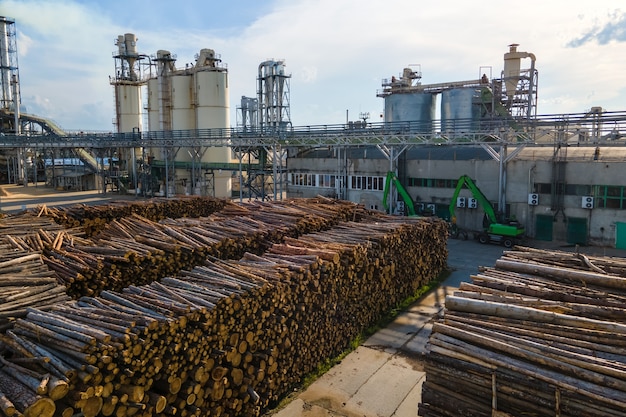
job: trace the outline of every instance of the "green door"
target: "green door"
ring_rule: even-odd
[[[536,215],[535,230],[535,238],[538,240],[549,241],[553,240],[553,215]]]
[[[619,249],[626,249],[626,223],[622,222],[616,222],[616,238],[615,247]]]
[[[576,244],[587,245],[587,218],[577,218],[569,217],[567,227],[567,243]]]

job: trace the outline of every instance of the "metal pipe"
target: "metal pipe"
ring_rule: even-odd
[[[276,145],[275,143],[272,147],[273,157],[273,179],[274,183],[273,188],[273,193],[274,201],[278,200],[277,199],[277,186],[276,182],[277,176],[277,160]]]
[[[498,211],[501,213],[505,213],[506,199],[506,163],[507,145],[500,146],[499,169],[499,176],[498,199]]]
[[[167,147],[164,147],[164,151],[163,151],[165,158],[165,197],[169,199],[169,174],[168,159],[169,157]]]
[[[20,118],[20,111],[19,88],[19,80],[17,74],[13,74],[12,78],[13,90],[14,111],[14,115],[15,131],[16,135],[20,135],[20,126],[19,122]]]

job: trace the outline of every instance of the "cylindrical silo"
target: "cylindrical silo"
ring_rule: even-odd
[[[152,78],[147,81],[147,92],[148,98],[147,102],[148,112],[148,130],[154,132],[161,130],[163,129],[160,125],[160,112],[161,104],[159,98],[159,80],[156,78]]]
[[[192,130],[196,128],[195,112],[192,103],[192,75],[185,73],[172,75],[170,79],[171,83],[171,100],[172,130]],[[183,152],[179,152],[177,156],[177,161],[186,162],[190,161],[190,157],[188,153]]]
[[[468,132],[473,130],[480,118],[481,112],[481,89],[473,87],[459,87],[444,90],[441,94],[441,117],[442,131],[449,134],[459,134]]]
[[[198,129],[227,129],[230,124],[228,81],[228,74],[224,71],[198,71],[195,75],[195,93],[197,102],[196,109],[196,120]],[[212,148],[204,155],[203,162],[230,162],[230,149],[226,147]]]
[[[117,116],[118,132],[125,132],[142,131],[142,123],[141,86],[136,84],[125,84],[119,83],[114,85],[116,98],[117,110]]]
[[[429,93],[420,92],[418,93],[397,93],[389,95],[385,97],[385,122],[391,123],[400,122],[411,122],[411,128],[415,131],[426,133],[432,132],[432,123],[435,117],[436,111],[436,95]]]
[[[227,135],[230,124],[228,75],[227,69],[218,65],[220,61],[212,49],[201,49],[196,65],[194,76],[194,93],[196,101],[196,128],[201,129],[215,129],[215,135]],[[231,171],[226,169],[213,170],[214,180],[215,197],[232,197],[232,180]],[[208,169],[211,163],[231,163],[235,161],[231,157],[231,149],[227,147],[209,147],[202,155],[201,162]],[[194,194],[202,193],[201,189],[205,188],[205,180],[201,178],[195,185]]]

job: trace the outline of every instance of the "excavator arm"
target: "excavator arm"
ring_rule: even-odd
[[[468,175],[462,175],[459,179],[449,206],[449,210],[452,222],[454,222],[456,218],[455,214],[456,202],[460,192],[463,187],[466,186],[483,209],[491,225],[497,223],[497,218],[493,207],[489,201],[479,188],[475,184],[473,180]]]
[[[383,206],[387,212],[389,211],[388,198],[390,191],[392,182],[395,187],[402,198],[405,204],[409,216],[416,216],[416,214],[413,202],[411,198],[400,182],[399,180],[393,171],[389,171],[387,174],[385,183],[383,199]]]
[[[455,209],[457,199],[462,188],[466,186],[483,209],[488,219],[489,225],[485,227],[485,232],[478,237],[482,244],[490,240],[501,240],[507,248],[513,244],[514,240],[523,236],[525,231],[521,225],[513,223],[501,223],[499,222],[493,207],[489,201],[469,176],[463,174],[459,179],[449,207],[450,214],[453,225],[456,223]]]

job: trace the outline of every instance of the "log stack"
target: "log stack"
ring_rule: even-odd
[[[104,290],[119,291],[129,285],[143,285],[185,269],[190,269],[200,264],[209,256],[225,259],[237,259],[247,252],[259,254],[266,250],[271,243],[280,242],[286,237],[296,237],[306,233],[328,229],[342,221],[357,219],[377,219],[377,215],[369,213],[353,203],[319,199],[309,199],[282,203],[253,203],[246,205],[225,204],[221,211],[206,217],[195,217],[170,218],[157,222],[134,213],[122,218],[109,220],[106,226],[100,233],[88,240],[82,238],[86,233],[76,236],[67,232],[54,245],[43,248],[31,246],[34,250],[43,250],[45,262],[58,274],[60,280],[67,288],[68,294],[74,298],[97,295]],[[178,214],[199,211],[197,200],[192,198],[192,210],[179,209]],[[178,205],[172,204],[167,206],[170,213]],[[158,210],[153,208],[153,213],[163,213],[166,209]]]
[[[433,326],[419,415],[428,417],[451,416],[623,416],[626,408],[626,261],[622,258],[596,257],[575,253],[541,250],[519,247],[504,253],[493,268],[485,268],[472,277],[472,283],[463,283],[457,292],[447,298],[445,316]]]
[[[356,335],[440,273],[445,266],[447,228],[444,222],[425,219],[401,219],[370,213],[353,204],[334,203],[320,199],[236,206],[225,205],[223,211],[202,219],[168,219],[157,224],[136,214],[109,222],[111,227],[92,239],[75,238],[65,233],[46,247],[46,257],[65,256],[56,266],[76,265],[81,272],[105,269],[115,264],[125,285],[117,290],[102,288],[98,294],[75,296],[76,300],[61,302],[53,309],[28,308],[0,340],[0,415],[51,416],[221,416],[257,415],[287,393],[320,363],[342,351]],[[124,268],[137,261],[137,255],[177,261],[186,268],[140,283],[140,267]],[[221,250],[212,254],[206,248],[217,241]],[[239,259],[224,259],[230,244],[234,253]],[[182,262],[193,254],[206,257],[200,261]],[[129,244],[136,255],[126,254]],[[3,375],[12,375],[5,384]]]
[[[165,198],[154,198],[149,200],[131,201],[126,200],[114,201],[106,205],[89,206],[82,204],[78,204],[65,208],[60,209],[43,206],[39,207],[38,211],[53,219],[59,224],[69,228],[81,227],[88,236],[92,236],[104,229],[109,222],[136,214],[154,221],[158,221],[167,218],[192,217],[203,217],[220,210],[227,204],[226,200],[209,197],[201,197],[191,196],[173,199]]]

